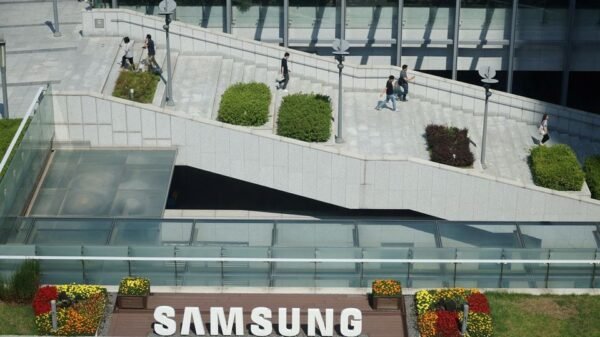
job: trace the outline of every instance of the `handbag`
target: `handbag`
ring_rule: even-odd
[[[542,125],[540,125],[538,129],[538,131],[540,134],[541,135],[545,135],[545,133],[544,126]]]

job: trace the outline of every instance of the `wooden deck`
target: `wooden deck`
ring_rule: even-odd
[[[271,309],[273,313],[272,323],[276,324],[277,312],[278,308],[288,308],[288,312],[293,308],[301,308],[301,324],[306,323],[306,308],[317,308],[322,309],[331,308],[335,310],[334,318],[335,324],[339,324],[339,315],[342,309],[349,308],[356,308],[362,310],[362,335],[370,337],[405,337],[405,329],[403,319],[399,311],[374,311],[369,305],[366,295],[342,295],[289,294],[179,294],[155,294],[149,297],[147,310],[115,310],[112,317],[109,332],[109,336],[147,336],[152,334],[153,314],[154,308],[160,305],[167,305],[175,308],[178,334],[183,310],[186,306],[199,307],[201,311],[204,324],[208,323],[209,318],[208,311],[210,307],[222,307],[226,310],[231,307],[242,307],[244,311],[244,324],[251,322],[250,317],[251,310],[256,307],[266,307]],[[245,333],[250,336],[249,331]],[[274,332],[273,336],[278,336]]]

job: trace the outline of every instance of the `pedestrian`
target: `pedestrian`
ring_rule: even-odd
[[[134,59],[133,54],[133,49],[134,41],[129,39],[129,37],[124,37],[120,47],[122,47],[124,51],[124,53],[122,57],[121,68],[125,69],[128,61],[131,65],[131,69],[135,70],[135,65],[133,59]]]
[[[545,143],[550,139],[548,129],[548,115],[544,114],[539,127],[538,129],[541,136],[540,145],[544,146]]]
[[[402,68],[398,82],[399,86],[402,88],[402,92],[399,95],[399,99],[402,101],[407,101],[407,99],[406,99],[409,89],[408,82],[414,80],[415,76],[413,76],[410,78],[408,77],[407,70],[408,66],[406,64],[402,66]]]
[[[382,107],[387,106],[387,102],[392,101],[392,107],[393,105],[392,111],[396,111],[396,97],[394,93],[394,81],[395,77],[392,75],[390,75],[387,82],[386,81],[386,86],[382,92],[386,94],[386,99],[384,100],[379,101],[378,104],[375,109],[380,111]]]
[[[290,53],[286,52],[281,60],[280,74],[283,76],[283,79],[275,81],[278,83],[277,88],[277,89],[281,89],[285,92],[289,92],[286,88],[289,81],[289,74],[288,61]]]
[[[148,56],[147,57],[146,61],[147,67],[147,71],[151,71],[154,68],[156,72],[160,72],[160,67],[156,61],[155,58],[156,51],[155,50],[155,44],[150,34],[147,34],[143,48],[143,49],[147,49]]]

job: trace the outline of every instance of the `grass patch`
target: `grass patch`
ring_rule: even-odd
[[[597,156],[592,156],[587,158],[584,165],[584,170],[588,186],[591,192],[592,198],[596,199],[600,199],[600,155],[595,155]]]
[[[115,88],[113,92],[113,96],[129,100],[130,89],[134,89],[133,101],[141,103],[152,103],[160,77],[150,72],[121,71],[117,80]]]
[[[427,141],[431,161],[447,165],[458,167],[469,167],[473,165],[474,157],[469,147],[470,142],[467,129],[459,129],[455,127],[451,127],[431,124],[426,127],[425,133],[425,137]]]
[[[534,182],[536,185],[560,191],[580,191],[583,185],[584,179],[584,172],[580,167],[576,155],[568,145],[562,144],[552,146],[539,146],[532,149],[530,159],[530,166]]]
[[[36,330],[33,310],[31,304],[24,305],[20,304],[11,304],[0,302],[0,323],[0,335],[36,335]]]
[[[269,107],[271,100],[271,94],[269,88],[263,83],[238,83],[231,86],[223,93],[220,104],[217,119],[222,122],[236,125],[251,126],[260,126],[264,124],[268,121]]]
[[[520,294],[512,294],[488,292],[486,295],[490,304],[494,328],[494,337],[513,337],[517,336],[538,337],[574,337],[578,336],[595,337],[600,337],[600,296],[577,295],[547,295],[539,296]]]
[[[279,117],[277,121],[277,134],[283,136],[309,142],[325,142],[330,138],[331,132],[331,122],[332,110],[329,96],[314,94],[292,94],[284,97],[279,110]]]

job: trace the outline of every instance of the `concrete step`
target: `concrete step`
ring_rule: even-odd
[[[234,62],[232,68],[231,84],[233,84],[243,82],[244,70],[245,65],[243,62],[235,61]]]
[[[242,82],[247,83],[253,82],[257,81],[255,79],[256,65],[252,64],[246,64],[244,67]]]
[[[161,73],[161,79],[158,84],[152,104],[159,107],[164,107],[166,103],[166,82],[168,78],[168,73],[166,70],[166,63],[167,65],[166,56],[166,52],[162,52],[161,55],[163,55],[162,59],[162,63],[157,59],[163,70],[163,73]],[[174,74],[178,59],[180,55],[178,51],[171,51],[171,73]]]
[[[218,116],[218,113],[222,96],[227,89],[231,84],[232,70],[234,61],[231,59],[223,59],[221,65],[220,73],[215,95],[213,108],[211,115],[211,119],[216,120]]]

